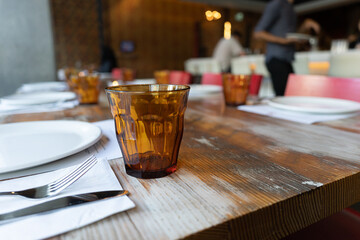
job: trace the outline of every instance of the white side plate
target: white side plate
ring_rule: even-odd
[[[58,102],[64,101],[71,100],[76,98],[76,94],[72,92],[40,92],[36,93],[16,94],[1,98],[1,102],[2,104],[11,105],[31,105],[42,104]]]
[[[53,121],[42,121],[28,122],[4,124],[0,125],[0,173],[2,173],[19,170],[44,164],[63,158],[81,151],[96,143],[101,137],[101,132],[100,128],[90,123],[75,121],[55,120]]]
[[[299,97],[295,96],[293,97],[277,97],[272,99],[268,101],[268,104],[273,107],[285,110],[287,110],[317,114],[332,114],[349,113],[353,112],[360,111],[360,103],[348,100],[338,99],[333,98],[313,97]]]

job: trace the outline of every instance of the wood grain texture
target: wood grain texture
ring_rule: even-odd
[[[327,122],[317,123],[317,125],[322,125],[343,130],[360,134],[360,115],[358,115],[351,118],[344,119],[332,121]]]
[[[113,216],[80,229],[55,237],[59,239],[257,239],[279,239],[320,220],[360,200],[360,134],[356,131],[340,130],[342,121],[337,121],[335,128],[323,125],[305,125],[239,111],[234,108],[225,107],[221,98],[214,98],[190,103],[185,118],[185,129],[179,156],[178,171],[164,178],[145,180],[125,175],[123,162],[119,159],[110,162],[123,187],[131,192],[130,198],[136,203],[136,208]],[[78,119],[86,121],[96,121],[109,118],[109,111],[105,105],[100,106],[92,105],[54,113],[19,115],[4,118],[1,122],[29,121],[45,119]],[[349,120],[343,120],[345,128]]]

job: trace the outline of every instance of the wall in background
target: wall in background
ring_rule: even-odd
[[[243,35],[241,42],[244,47],[255,53],[264,53],[266,49],[264,42],[253,40],[252,34],[261,14],[243,11],[244,19],[238,23],[234,18],[235,14],[241,10],[217,7],[204,4],[178,0],[102,0],[102,9],[104,28],[104,38],[107,45],[111,46],[116,55],[119,67],[133,68],[136,72],[138,78],[152,78],[154,70],[167,69],[180,70],[184,68],[184,61],[189,58],[196,57],[210,57],[217,42],[223,36],[223,25],[225,20],[230,20],[234,30],[240,31]],[[53,18],[53,27],[56,56],[56,66],[60,68],[66,66],[74,66],[78,61],[85,65],[94,64],[99,65],[100,59],[99,36],[97,6],[97,0],[75,0],[71,1],[55,0],[50,0]],[[346,38],[356,21],[360,7],[358,3],[353,5],[305,15],[299,17],[299,22],[309,16],[319,21],[324,30],[321,37],[322,50],[328,49],[332,38]],[[206,10],[217,10],[224,16],[218,21],[207,22],[204,14]],[[130,41],[134,43],[135,48],[133,52],[127,53],[120,51],[120,45],[122,41]]]
[[[105,44],[111,46],[116,56],[119,67],[131,68],[135,70],[138,78],[153,78],[153,71],[162,69],[179,70],[184,69],[184,60],[195,57],[211,57],[216,44],[223,35],[223,25],[226,20],[231,20],[234,29],[243,33],[242,45],[248,43],[250,47],[257,46],[246,37],[252,29],[245,26],[253,26],[260,14],[250,14],[241,22],[236,22],[233,17],[237,10],[229,10],[204,4],[177,0],[102,0],[103,29]],[[73,1],[51,0],[57,68],[62,68],[66,66],[74,66],[80,62],[84,65],[94,64],[99,66],[100,60],[97,0],[77,0]],[[209,22],[205,19],[205,10],[217,10],[223,15],[220,20]],[[133,52],[127,53],[120,50],[121,41],[130,41],[134,43],[135,48]],[[259,43],[261,48],[263,44]]]
[[[117,58],[119,67],[133,68],[139,78],[153,77],[153,71],[162,69],[180,70],[184,68],[184,62],[187,58],[199,57],[201,49],[205,49],[202,56],[211,56],[214,47],[222,32],[222,26],[219,22],[206,23],[204,12],[210,7],[204,4],[193,3],[176,0],[102,0],[102,10],[104,29],[103,29],[105,44],[111,46]],[[100,65],[100,57],[97,0],[76,0],[72,1],[50,0],[53,19],[54,39],[57,69],[78,64],[87,65],[91,64]],[[132,41],[136,49],[130,53],[120,51],[120,45],[122,41]],[[222,8],[211,8],[213,10]]]
[[[137,77],[153,77],[153,71],[163,69],[180,70],[184,68],[184,61],[189,58],[197,56],[199,36],[199,23],[205,21],[205,11],[208,7],[203,4],[185,2],[178,0],[158,0],[154,1],[146,0],[109,0],[109,10],[111,34],[111,45],[115,52],[120,66],[136,69]],[[132,53],[124,53],[119,50],[120,43],[125,40],[133,41],[135,45],[135,51]],[[202,37],[204,42],[211,38],[218,38],[217,34],[213,33]]]
[[[98,24],[97,1],[95,0],[73,0],[69,1],[59,0],[51,0],[50,2],[52,15],[54,42],[55,46],[56,64],[57,69],[65,67],[80,65],[85,66],[93,64],[98,65],[100,61],[100,49]]]
[[[153,71],[160,69],[183,69],[185,60],[194,57],[210,57],[217,41],[223,34],[223,25],[226,15],[233,24],[233,28],[243,33],[242,45],[262,54],[265,50],[264,42],[253,41],[251,34],[261,14],[245,12],[243,21],[237,23],[233,17],[238,10],[234,9],[228,10],[203,4],[177,0],[102,0],[105,43],[109,44],[114,50],[120,66],[134,68],[140,78],[153,77]],[[55,80],[55,69],[67,66],[74,66],[77,62],[85,65],[94,64],[98,65],[100,61],[100,50],[97,7],[97,0],[75,0],[71,1],[55,0],[0,0],[0,29],[1,33],[0,78],[0,96],[12,93],[23,83]],[[356,26],[360,11],[360,2],[348,6],[300,16],[300,21],[307,17],[315,18],[322,26],[323,32],[324,46],[329,48],[330,40],[340,38],[345,38],[356,30]],[[206,22],[204,12],[209,9],[218,11],[223,14],[223,18],[215,22]],[[135,51],[131,53],[124,53],[120,51],[120,44],[121,40],[132,40],[135,44]]]
[[[0,58],[0,96],[11,94],[24,83],[44,81],[51,81],[55,80],[55,63],[51,23],[51,17],[49,9],[49,4],[47,0],[35,0],[31,1],[25,0],[0,0],[0,47],[1,51]]]

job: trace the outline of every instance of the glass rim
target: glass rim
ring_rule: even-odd
[[[132,94],[136,93],[147,94],[162,93],[179,92],[183,91],[190,90],[190,86],[181,84],[132,84],[130,85],[126,85],[110,86],[105,88],[106,93],[107,92],[120,93],[130,93]],[[123,87],[135,87],[133,88],[139,87],[143,87],[146,86],[179,86],[183,87],[182,89],[162,90],[155,91],[147,90],[139,90],[141,89],[135,90],[117,90],[114,88]]]

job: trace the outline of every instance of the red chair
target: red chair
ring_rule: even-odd
[[[335,98],[351,100],[355,101],[360,102],[360,79],[352,78],[345,78],[325,76],[313,75],[301,75],[291,74],[288,79],[288,80],[284,96],[313,96]]]
[[[260,88],[263,77],[263,75],[253,74],[252,73],[251,77],[249,89],[249,94],[252,95],[258,95]]]
[[[116,79],[117,80],[122,80],[122,70],[119,68],[113,68],[112,71],[112,78]]]
[[[190,84],[191,80],[191,76],[190,73],[183,71],[171,71],[169,77],[169,83],[172,84]]]
[[[219,73],[205,73],[202,75],[201,84],[212,85],[217,85],[222,86],[222,75]]]

